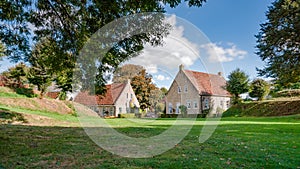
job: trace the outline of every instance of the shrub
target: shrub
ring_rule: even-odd
[[[58,96],[59,100],[66,100],[67,96],[66,92],[62,91],[63,92],[60,92]]]
[[[251,97],[258,98],[258,100],[262,100],[267,96],[270,91],[270,85],[265,80],[261,79],[256,79],[251,83],[250,87],[250,91],[251,90],[249,94],[250,96]]]
[[[16,88],[15,91],[17,94],[23,95],[30,98],[37,97],[36,93],[35,95],[32,89],[30,88]]]
[[[136,117],[134,113],[125,113],[127,114],[123,113],[125,114],[118,114],[118,118],[135,118]]]

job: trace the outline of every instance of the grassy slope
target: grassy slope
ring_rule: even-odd
[[[300,114],[300,100],[298,99],[282,99],[278,100],[274,100],[258,102],[242,103],[235,105],[230,108],[225,112],[223,114],[224,117],[237,116],[254,116],[258,117],[269,116],[280,116],[293,115]]]
[[[52,124],[59,124],[65,126],[69,125],[74,126],[78,121],[75,115],[74,109],[71,103],[66,101],[60,101],[46,98],[42,99],[34,98],[27,98],[26,96],[15,93],[14,91],[8,88],[4,87],[0,87],[0,124],[7,123],[23,123],[26,125],[47,125],[47,123]]]

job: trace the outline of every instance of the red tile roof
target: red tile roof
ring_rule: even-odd
[[[198,91],[200,95],[211,95],[226,96],[230,96],[230,94],[229,92],[225,90],[226,81],[223,77],[219,75],[211,74],[200,72],[193,71],[189,70],[184,70],[184,72],[189,79],[196,88]]]
[[[47,92],[47,94],[46,95],[51,98],[53,99],[57,99],[59,95],[60,92]]]
[[[126,84],[116,83],[112,83],[114,84],[106,85],[106,91],[105,95],[90,95],[87,91],[83,92],[80,92],[75,98],[75,102],[77,102],[86,105],[114,105],[116,101],[122,92]]]

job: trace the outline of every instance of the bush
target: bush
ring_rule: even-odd
[[[66,92],[62,91],[61,91],[58,96],[59,100],[66,100],[67,96]]]
[[[135,118],[136,117],[134,113],[125,113],[127,114],[123,113],[125,114],[118,114],[118,118]]]
[[[30,98],[37,97],[36,93],[35,95],[32,89],[30,88],[16,88],[15,91],[17,94],[23,95]]]
[[[185,115],[181,114],[161,114],[161,116],[159,117],[164,118],[178,118],[176,117],[185,118],[195,118],[196,115],[196,118],[204,118],[208,115],[206,114],[189,114]]]

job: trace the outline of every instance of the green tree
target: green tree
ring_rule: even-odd
[[[6,50],[3,44],[0,42],[0,61],[1,61],[3,56],[5,56],[5,52]]]
[[[231,72],[228,77],[228,80],[225,87],[226,87],[226,90],[233,94],[234,103],[237,103],[239,99],[239,96],[240,94],[248,92],[249,88],[249,78],[247,74],[238,68],[237,69]]]
[[[152,111],[155,111],[157,106],[162,100],[164,96],[164,95],[160,89],[156,87],[156,88],[150,91],[150,95],[149,100],[150,107]]]
[[[7,48],[7,56],[14,61],[27,60],[32,52],[31,47],[32,43],[40,42],[43,38],[47,37],[52,38],[64,54],[69,53],[72,57],[62,60],[61,64],[68,65],[68,62],[74,62],[70,65],[75,65],[75,58],[79,56],[79,52],[87,42],[89,42],[92,35],[96,33],[98,29],[119,18],[132,14],[148,12],[165,12],[165,7],[169,6],[173,8],[177,6],[182,2],[178,0],[150,1],[134,1],[136,0],[122,1],[113,0],[97,1],[93,0],[83,1],[66,0],[62,1],[54,0],[36,0],[38,1],[26,0],[15,1],[7,0],[0,1],[0,36],[4,44]],[[102,88],[105,84],[109,77],[104,77],[108,71],[112,72],[122,63],[132,57],[136,56],[136,53],[142,50],[144,45],[148,43],[154,46],[162,43],[162,38],[168,34],[168,27],[159,20],[156,22],[151,22],[152,17],[144,17],[136,21],[141,22],[146,22],[150,24],[153,31],[151,33],[137,34],[131,37],[127,37],[115,44],[103,57],[97,66],[97,73],[95,83],[100,92]],[[117,34],[108,34],[112,38],[120,37],[118,33],[122,30],[126,29],[130,32],[144,27],[139,28],[139,22],[134,26],[117,27],[111,30]],[[200,7],[206,0],[185,0],[189,6],[193,6]],[[86,67],[79,65],[84,70],[81,72],[88,73],[92,70],[89,63],[95,63],[92,58]],[[95,47],[101,47],[101,44],[96,44]],[[87,79],[82,81],[89,83]],[[73,77],[68,74],[67,77]],[[84,75],[78,77],[86,77]],[[105,36],[106,34],[100,34]]]
[[[168,89],[164,87],[162,87],[160,88],[160,89],[165,97],[166,93],[167,95]]]
[[[257,53],[264,62],[265,60],[266,66],[262,69],[258,69],[260,77],[261,76],[271,77],[276,79],[276,83],[286,86],[290,83],[300,82],[300,37],[300,0],[276,0],[269,8],[266,14],[267,18],[266,23],[261,24],[260,32],[256,35],[257,41],[257,46],[258,51]]]
[[[7,83],[9,83],[5,85],[7,85],[14,88],[19,88],[23,87],[24,83],[28,82],[27,76],[28,70],[29,68],[22,62],[10,68],[6,71],[1,74],[7,78]]]
[[[262,100],[267,96],[270,91],[270,87],[269,83],[262,79],[255,79],[255,81],[254,79],[252,83],[251,81],[250,87],[250,91],[249,96],[252,97],[258,98],[258,100]]]
[[[183,117],[187,117],[187,107],[185,105],[181,105],[179,106],[180,112],[181,113]]]
[[[142,66],[138,65],[130,64],[126,64],[119,68],[118,67],[114,73],[113,78],[113,82],[116,83],[123,83],[127,82],[128,79],[132,80],[133,77],[138,75],[138,73],[144,69]]]
[[[152,82],[152,76],[147,73],[145,69],[143,69],[138,75],[132,78],[131,85],[133,89],[140,104],[140,108],[143,110],[150,107],[151,105],[150,101],[151,93],[152,91],[157,89],[157,88]]]
[[[40,98],[43,98],[45,93],[47,89],[51,84],[53,80],[53,69],[52,64],[56,63],[58,62],[53,62],[54,56],[56,55],[55,51],[55,47],[52,41],[48,39],[44,39],[40,42],[36,44],[38,45],[35,46],[29,59],[31,66],[28,75],[29,82],[37,86],[39,91],[40,91]]]

